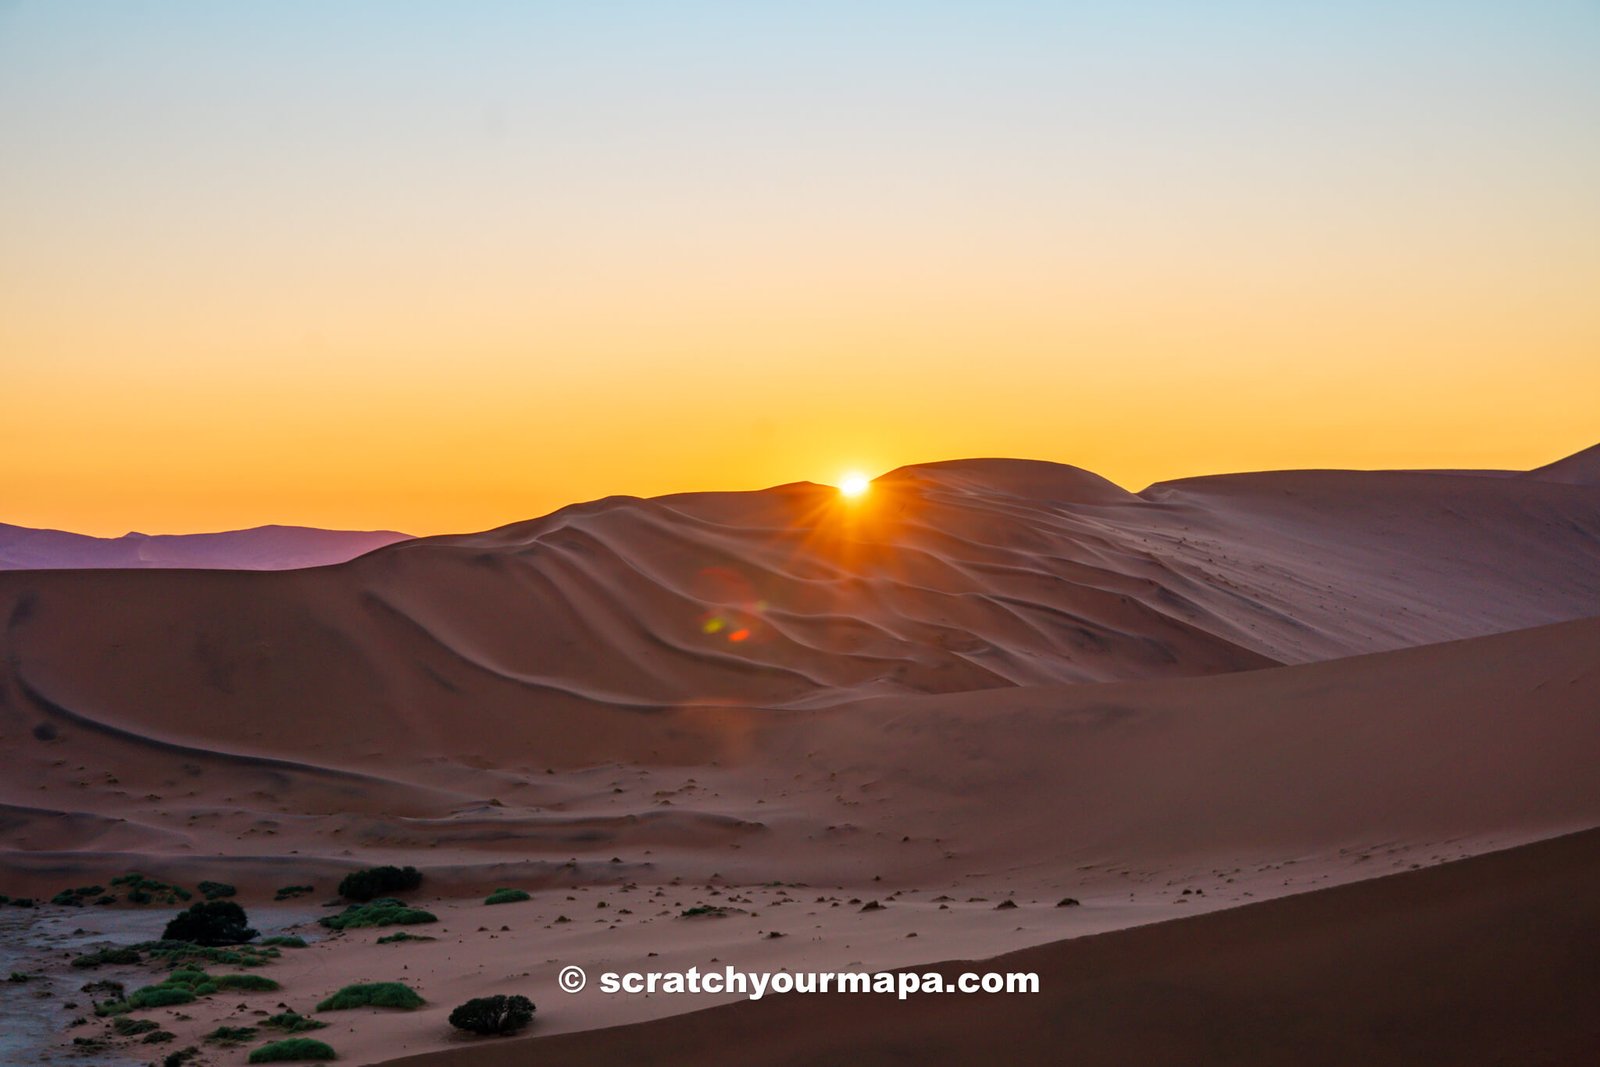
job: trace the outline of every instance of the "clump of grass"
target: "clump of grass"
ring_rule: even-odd
[[[135,1036],[150,1032],[158,1029],[158,1025],[154,1020],[146,1019],[135,1019],[124,1016],[118,1016],[113,1021],[113,1028],[119,1036]]]
[[[337,1053],[323,1042],[307,1038],[287,1038],[261,1046],[251,1052],[248,1059],[250,1064],[280,1062],[307,1061],[325,1061],[337,1059]]]
[[[77,956],[71,961],[74,968],[97,968],[103,965],[118,965],[137,964],[143,961],[143,956],[139,950],[131,947],[113,947]]]
[[[202,880],[197,884],[196,888],[206,900],[214,900],[236,896],[236,888],[231,884]]]
[[[135,991],[126,998],[125,1003],[128,1010],[174,1006],[193,1002],[196,998],[196,994],[190,990],[181,986],[164,984],[144,987]],[[109,1014],[121,1014],[116,1011]]]
[[[256,1027],[240,1027],[220,1026],[204,1036],[206,1041],[223,1044],[236,1044],[253,1038],[258,1032]]]
[[[316,1011],[343,1010],[364,1007],[380,1007],[413,1010],[421,1006],[426,1002],[415,992],[401,982],[381,982],[377,983],[361,983],[345,986],[318,1004]]]
[[[270,947],[295,948],[307,948],[307,942],[298,936],[286,935],[276,935],[260,940],[259,945]]]
[[[488,905],[495,905],[526,901],[531,899],[530,894],[520,889],[510,888],[501,888],[492,893],[483,902]]]
[[[403,930],[389,935],[382,936],[376,939],[375,944],[388,944],[406,942],[424,942],[437,940],[430,936],[409,934]]]
[[[121,999],[97,1005],[95,1010],[98,1015],[121,1015],[144,1008],[172,1006],[189,1002],[222,991],[274,991],[280,988],[279,983],[263,976],[251,974],[228,974],[213,976],[201,970],[189,968],[180,968],[173,971],[159,984],[141,988]]]
[[[275,893],[274,900],[279,902],[301,896],[310,894],[314,892],[314,887],[309,885],[291,885],[278,888]]]
[[[252,945],[240,945],[223,947],[199,945],[189,941],[172,940],[137,943],[132,948],[173,966],[195,963],[232,966],[257,967],[263,966],[280,957],[282,952],[276,947],[260,947]]]
[[[303,1016],[293,1010],[289,1010],[260,1020],[262,1026],[290,1033],[298,1033],[323,1028],[328,1025],[321,1021]]]
[[[379,898],[366,903],[347,906],[342,913],[322,917],[318,923],[335,930],[398,925],[412,925],[436,922],[438,917],[429,912],[408,906],[402,901],[392,898]]]

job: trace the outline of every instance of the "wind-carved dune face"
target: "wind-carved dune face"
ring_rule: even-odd
[[[1394,472],[1314,472],[1231,476],[1172,483],[1135,495],[1080,469],[1032,461],[974,460],[906,467],[879,478],[857,498],[805,482],[758,492],[605,499],[485,533],[402,542],[338,567],[298,572],[68,572],[0,575],[13,701],[30,702],[20,686],[87,717],[156,722],[187,737],[239,732],[274,749],[312,737],[349,748],[437,750],[513,734],[560,752],[605,751],[608,729],[639,729],[640,714],[675,709],[817,709],[867,698],[1234,672],[1465,637],[1592,614],[1600,598],[1600,502],[1591,490],[1537,480]]]

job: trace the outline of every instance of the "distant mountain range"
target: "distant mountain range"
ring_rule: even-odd
[[[244,570],[288,570],[341,563],[381,547],[409,539],[409,535],[392,531],[348,531],[272,525],[236,531],[179,535],[148,535],[134,531],[117,538],[101,538],[57,530],[35,529],[0,523],[0,570],[104,569],[109,568],[190,568]]]

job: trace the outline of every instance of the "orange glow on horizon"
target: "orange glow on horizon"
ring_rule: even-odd
[[[272,523],[427,534],[481,531],[608,495],[744,490],[965,457],[1016,457],[1075,464],[1131,490],[1185,476],[1292,467],[1529,469],[1600,442],[1600,348],[1597,19],[1591,5],[1452,5],[1448,17],[1385,5],[1039,5],[677,5],[503,5],[471,18],[452,5],[292,5],[238,4],[0,5],[0,384],[0,522],[105,535],[218,531]],[[873,522],[892,494],[879,483],[851,521]]]

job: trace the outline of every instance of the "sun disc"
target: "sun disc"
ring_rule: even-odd
[[[842,496],[853,499],[863,496],[868,490],[870,486],[870,480],[864,475],[852,472],[844,476],[838,484],[838,490]]]

